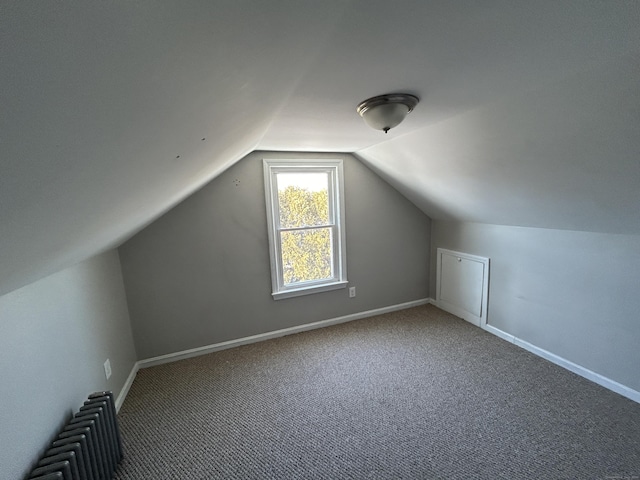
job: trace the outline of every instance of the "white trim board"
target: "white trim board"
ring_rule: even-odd
[[[115,401],[116,412],[120,412],[119,411],[132,385],[136,375],[139,369],[139,360],[133,366],[131,371],[120,392]]]
[[[551,362],[595,383],[638,403],[640,403],[640,392],[637,391],[597,373],[534,345],[488,324],[485,324],[482,328],[486,331]]]
[[[329,319],[310,323],[232,340],[163,355],[150,358],[138,361],[136,365],[140,368],[145,368],[203,355],[226,349],[302,332],[374,316],[427,304],[434,302],[429,297],[417,300],[403,303]]]
[[[297,333],[374,316],[427,304],[434,304],[434,300],[430,298],[426,298],[418,300],[357,313],[302,325],[233,340],[187,350],[136,361],[115,402],[116,411],[118,412],[124,402],[139,369],[173,362],[230,348]]]
[[[301,332],[391,312],[426,304],[437,306],[436,302],[432,297],[419,300],[381,308],[312,323],[229,341],[142,360],[135,363],[115,402],[116,410],[119,411],[131,387],[139,369],[194,357],[226,349]],[[640,404],[640,392],[605,377],[505,332],[489,324],[485,324],[482,328],[487,332],[527,350],[534,354],[560,366]]]

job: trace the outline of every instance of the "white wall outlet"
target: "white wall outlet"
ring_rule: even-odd
[[[108,358],[104,363],[104,367],[106,379],[109,379],[112,373],[110,362],[110,361]]]
[[[351,298],[356,297],[356,288],[354,285],[353,287],[349,287],[349,297]]]

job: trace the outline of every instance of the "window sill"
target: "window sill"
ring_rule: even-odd
[[[273,292],[272,296],[274,300],[277,300],[318,293],[334,290],[346,288],[348,281],[338,281],[333,283],[327,284],[309,286],[277,292]]]

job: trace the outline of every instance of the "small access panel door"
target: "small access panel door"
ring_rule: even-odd
[[[437,262],[436,303],[438,307],[478,326],[483,326],[487,324],[486,310],[487,312],[489,259],[454,251],[437,248]]]

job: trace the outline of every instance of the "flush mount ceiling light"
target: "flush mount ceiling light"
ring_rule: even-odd
[[[408,94],[386,94],[367,99],[359,104],[357,108],[358,113],[370,127],[387,132],[402,122],[408,113],[412,111],[420,100],[415,96]]]

